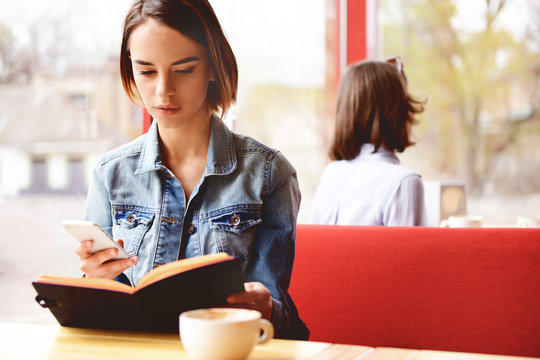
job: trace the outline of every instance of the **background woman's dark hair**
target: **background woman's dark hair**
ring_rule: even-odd
[[[176,30],[207,48],[210,65],[214,73],[215,81],[210,82],[207,95],[207,103],[210,111],[215,114],[221,111],[221,118],[236,100],[238,80],[238,72],[236,60],[229,43],[211,6],[207,0],[138,0],[132,6],[125,18],[120,57],[120,68],[122,83],[127,94],[134,103],[139,97],[135,85],[132,65],[129,56],[129,39],[135,28],[149,19],[154,19]]]
[[[424,103],[411,97],[408,92],[406,83],[394,65],[379,61],[363,61],[350,67],[342,79],[338,93],[336,118],[334,135],[329,154],[332,160],[350,160],[355,158],[359,153],[361,145],[367,143],[375,144],[375,152],[381,146],[393,151],[402,152],[409,146],[414,144],[410,138],[410,128],[417,123],[415,115],[422,112]]]

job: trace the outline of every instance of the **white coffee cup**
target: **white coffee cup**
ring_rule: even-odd
[[[483,223],[483,217],[476,215],[454,215],[440,222],[440,226],[443,227],[459,228],[462,227],[482,227]]]
[[[526,228],[540,228],[540,216],[519,216],[517,220],[517,227]]]
[[[182,313],[179,318],[179,324],[180,336],[184,349],[191,358],[197,360],[234,360],[247,358],[255,344],[262,344],[272,339],[274,334],[274,329],[272,323],[262,318],[259,311],[234,308],[210,308],[189,311]]]

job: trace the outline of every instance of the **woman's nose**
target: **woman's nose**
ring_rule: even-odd
[[[174,86],[169,74],[167,74],[159,77],[158,84],[156,90],[156,95],[163,97],[174,95],[175,91]]]

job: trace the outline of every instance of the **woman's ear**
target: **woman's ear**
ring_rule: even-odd
[[[215,77],[213,69],[210,69],[210,74],[209,81],[213,82],[214,80],[215,82]]]

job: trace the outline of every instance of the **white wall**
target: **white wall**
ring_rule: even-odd
[[[49,156],[46,161],[47,165],[47,183],[51,189],[58,190],[64,189],[67,185],[68,181],[68,160],[66,156],[61,154]]]
[[[31,158],[25,153],[15,149],[9,148],[0,148],[0,195],[5,196],[10,196],[17,195],[21,189],[29,187],[31,179]]]

